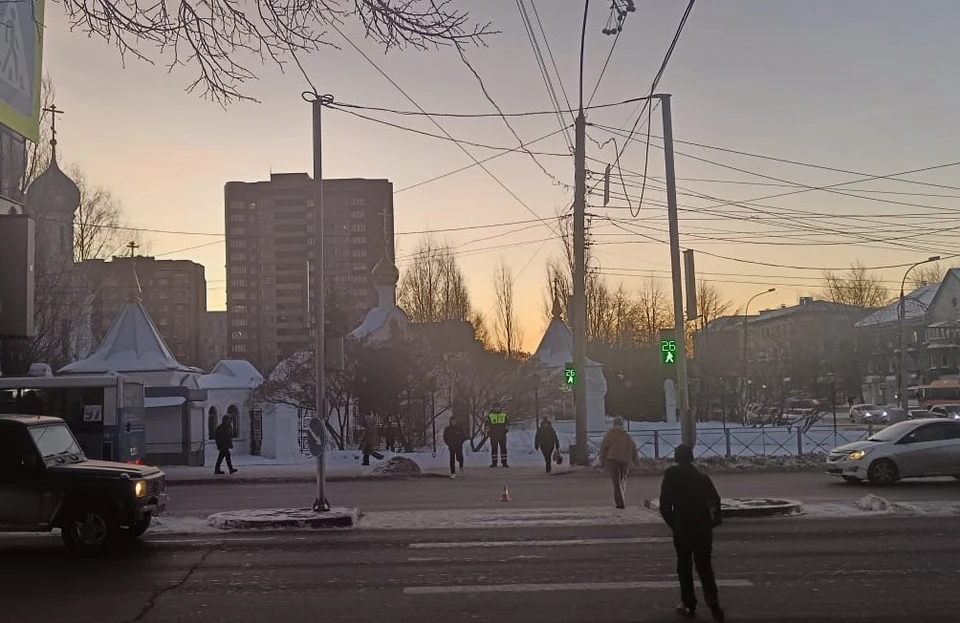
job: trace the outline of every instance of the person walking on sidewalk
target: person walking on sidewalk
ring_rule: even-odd
[[[451,417],[448,424],[443,431],[443,440],[448,449],[450,472],[451,478],[456,478],[456,467],[458,463],[462,474],[464,466],[463,444],[466,440],[466,436],[462,428],[457,422],[455,417]]]
[[[535,436],[535,450],[540,450],[545,461],[545,465],[546,473],[551,473],[552,469],[552,463],[554,459],[554,453],[559,452],[560,444],[556,430],[552,426],[548,418],[544,417],[541,422]]]
[[[624,509],[627,474],[630,466],[639,464],[639,460],[637,447],[633,439],[623,428],[623,421],[622,417],[616,417],[612,428],[607,432],[602,441],[599,452],[599,459],[601,467],[606,469],[610,473],[614,491],[614,500],[617,509]]]
[[[508,418],[505,412],[503,412],[499,403],[494,403],[490,413],[488,415],[488,436],[490,440],[491,448],[491,467],[497,467],[498,453],[503,467],[508,467],[507,458],[507,434]]]
[[[383,455],[379,453],[376,449],[379,442],[379,429],[376,420],[372,418],[367,422],[361,444],[361,449],[363,453],[362,466],[370,466],[369,457],[373,456],[379,460],[383,459]]]
[[[692,617],[696,614],[697,599],[694,588],[693,569],[695,564],[700,580],[705,600],[715,621],[724,621],[724,613],[720,606],[716,582],[712,562],[713,529],[721,523],[720,497],[711,479],[697,470],[693,463],[694,457],[692,449],[684,444],[676,448],[674,456],[677,463],[666,470],[662,483],[659,504],[659,511],[663,519],[672,530],[677,559],[677,570],[681,592],[681,603],[676,610],[681,616]]]
[[[231,450],[233,446],[232,438],[233,440],[231,417],[228,415],[224,415],[221,424],[215,429],[215,440],[218,451],[218,457],[215,466],[215,474],[223,474],[222,468],[222,464],[225,458],[230,474],[237,472],[232,463]]]

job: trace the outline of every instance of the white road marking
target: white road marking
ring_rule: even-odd
[[[671,543],[672,539],[668,537],[636,537],[634,538],[585,539],[548,540],[500,541],[474,541],[410,543],[408,549],[446,549],[469,548],[481,548],[533,546],[538,547],[563,546],[587,546],[611,544],[642,544]]]
[[[496,593],[516,593],[539,592],[615,590],[658,589],[677,589],[677,581],[637,581],[635,582],[582,583],[528,584],[437,586],[404,587],[403,593],[409,595],[453,594]],[[754,587],[753,583],[747,580],[738,579],[734,580],[717,580],[717,586],[723,588],[737,588]]]
[[[460,558],[436,557],[408,557],[408,562],[449,562],[454,563],[473,562],[477,562],[476,560]],[[548,556],[532,555],[520,555],[516,556],[512,556],[500,559],[496,559],[497,562],[516,560],[537,560],[548,559]]]
[[[225,535],[221,536],[213,536],[205,538],[181,539],[148,539],[143,542],[151,544],[203,544],[227,542],[264,542],[275,541],[279,537],[232,537]],[[303,540],[303,538],[295,538],[291,540]]]

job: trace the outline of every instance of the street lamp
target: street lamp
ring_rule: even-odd
[[[765,294],[774,292],[777,288],[770,288],[751,297],[747,302],[744,309],[743,320],[743,347],[742,356],[743,380],[742,380],[744,391],[744,408],[746,404],[747,372],[747,322],[749,305],[754,299]]]
[[[904,289],[906,280],[910,272],[917,267],[929,263],[935,262],[940,260],[940,256],[932,256],[924,260],[916,263],[910,266],[904,274],[901,284],[898,305],[898,379],[897,386],[899,406],[905,411],[908,409],[908,400],[906,388],[906,376],[904,372],[906,361],[905,350],[903,346],[903,323],[905,316],[905,296]]]

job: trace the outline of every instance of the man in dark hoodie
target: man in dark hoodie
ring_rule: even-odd
[[[451,417],[448,424],[443,431],[443,440],[448,449],[449,456],[450,478],[456,478],[456,467],[458,463],[462,474],[464,466],[463,444],[467,438],[462,428],[457,422],[455,417]]]
[[[692,449],[684,444],[676,448],[674,458],[678,464],[667,469],[662,482],[659,504],[660,514],[673,532],[673,540],[677,556],[677,569],[681,591],[681,604],[676,608],[679,615],[687,617],[695,617],[697,602],[694,586],[693,569],[695,564],[705,598],[715,621],[724,621],[724,613],[720,606],[712,562],[713,528],[720,524],[720,497],[711,479],[697,470],[693,463],[694,457]]]
[[[541,422],[535,436],[535,450],[540,450],[545,461],[546,472],[551,474],[552,468],[553,454],[555,450],[559,450],[560,444],[556,431],[552,426],[548,418],[544,417]]]
[[[221,424],[215,429],[215,440],[218,451],[218,457],[215,466],[215,474],[223,474],[222,468],[222,464],[225,458],[230,473],[232,474],[237,472],[232,463],[231,450],[233,446],[232,424],[230,415],[224,415]]]

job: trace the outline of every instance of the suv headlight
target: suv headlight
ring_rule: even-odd
[[[134,485],[135,496],[139,498],[145,496],[147,492],[147,483],[143,480],[137,480]]]

